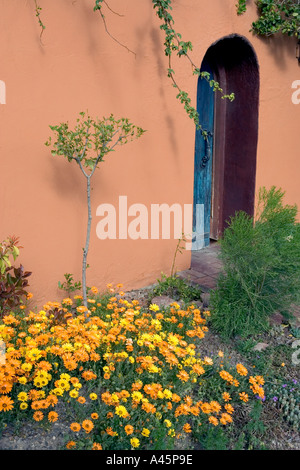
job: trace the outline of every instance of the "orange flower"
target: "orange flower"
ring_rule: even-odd
[[[227,413],[232,414],[234,412],[234,408],[229,404],[225,404],[225,406],[224,406],[227,412]]]
[[[215,426],[217,426],[219,422],[217,418],[213,416],[210,416],[209,418],[209,422]]]
[[[241,364],[240,363],[236,365],[237,372],[242,376],[246,376],[248,374],[248,370]]]
[[[81,428],[81,425],[78,423],[75,422],[71,424],[70,427],[71,431],[75,432],[79,432]]]
[[[189,380],[189,375],[185,370],[181,370],[177,376],[181,381],[186,382]]]
[[[97,443],[93,443],[92,450],[103,450],[103,449],[101,445],[102,444]]]
[[[76,447],[76,443],[73,441],[69,441],[66,445],[67,448],[70,449],[71,449]]]
[[[82,422],[82,428],[87,432],[85,433],[90,433],[94,427],[94,425],[91,420],[90,420],[87,419]]]
[[[33,419],[36,421],[41,421],[44,417],[43,413],[40,411],[36,411],[33,415]]]
[[[126,434],[128,435],[132,434],[134,430],[133,426],[129,425],[126,425],[124,429],[125,429]]]
[[[0,396],[0,411],[9,411],[13,409],[13,405],[14,401],[10,398],[6,396],[2,396],[1,398]]]
[[[183,427],[183,431],[187,433],[191,433],[192,431],[192,430],[189,423],[186,423]]]
[[[202,403],[200,407],[203,413],[209,414],[211,411],[211,407],[209,403]]]
[[[225,402],[227,402],[231,400],[231,398],[229,394],[230,393],[224,392],[222,396]]]
[[[0,394],[8,394],[12,389],[12,384],[10,383],[11,382],[5,381],[1,383],[0,384]]]
[[[233,421],[231,416],[227,413],[222,413],[220,420],[221,424],[226,425],[227,423],[231,423]]]
[[[95,420],[99,418],[99,417],[98,413],[95,412],[91,414],[91,418]]]
[[[48,418],[49,422],[56,422],[58,419],[58,413],[54,412],[56,411],[51,411],[50,413],[49,411]]]
[[[106,433],[111,436],[115,436],[118,434],[114,431],[113,431],[111,427],[107,427],[109,428],[106,428]]]
[[[217,413],[221,410],[221,408],[220,404],[216,401],[211,401],[210,403],[211,411]]]

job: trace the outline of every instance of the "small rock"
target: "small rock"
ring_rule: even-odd
[[[177,301],[167,296],[162,296],[164,295],[160,296],[159,296],[152,298],[151,303],[154,304],[158,305],[160,307],[167,307],[171,304]]]
[[[283,320],[283,316],[278,312],[276,312],[270,316],[270,323],[273,325],[281,325]]]
[[[209,306],[210,300],[210,294],[209,292],[205,292],[202,294],[201,295],[203,303],[203,308],[207,308]]]
[[[261,351],[265,349],[270,345],[266,343],[258,343],[253,347],[253,351]]]

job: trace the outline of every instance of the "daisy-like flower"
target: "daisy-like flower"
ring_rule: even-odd
[[[66,448],[68,449],[72,449],[76,447],[76,442],[72,441],[70,441],[66,444]]]
[[[58,413],[54,412],[56,411],[52,411],[48,413],[48,418],[49,422],[56,422],[58,419]]]
[[[0,397],[0,412],[3,411],[5,412],[10,411],[13,409],[13,405],[14,401],[9,397],[4,395],[5,396]]]
[[[71,431],[75,432],[79,432],[81,428],[81,425],[79,423],[75,422],[71,424],[70,427]]]
[[[82,427],[85,431],[86,433],[90,433],[94,427],[94,425],[91,420],[90,420],[87,419],[82,422]]]
[[[40,411],[36,411],[35,413],[34,411],[33,418],[35,421],[39,421],[43,420],[44,416],[44,414]]]
[[[137,438],[132,438],[130,441],[132,447],[135,448],[139,447],[140,443],[139,439]]]
[[[102,445],[99,443],[93,443],[92,450],[103,450]]]
[[[132,425],[126,425],[124,429],[125,429],[126,434],[129,435],[133,433],[134,431],[134,429]]]

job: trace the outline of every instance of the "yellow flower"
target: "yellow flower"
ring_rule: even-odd
[[[70,391],[69,394],[71,398],[77,398],[79,393],[78,392],[78,391],[74,389]]]
[[[139,439],[137,438],[132,438],[130,441],[131,444],[133,448],[135,448],[139,447],[140,443]]]
[[[128,413],[126,409],[123,405],[120,405],[116,407],[115,413],[119,416],[124,418],[128,417],[129,414]]]
[[[21,384],[23,384],[23,385],[27,383],[27,378],[23,376],[23,377],[18,378],[18,382]]]
[[[150,430],[146,428],[143,428],[142,433],[143,436],[148,437],[150,434]]]
[[[96,393],[91,393],[89,396],[91,400],[97,400],[98,397]]]
[[[18,395],[18,400],[24,402],[28,401],[28,396],[26,392],[20,392]]]

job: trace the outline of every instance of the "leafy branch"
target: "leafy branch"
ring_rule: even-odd
[[[105,17],[102,10],[102,4],[105,4],[106,6],[110,11],[118,16],[125,16],[116,12],[109,6],[105,0],[96,0],[94,8],[94,11],[99,11],[101,18],[103,22],[106,33],[118,44],[123,47],[129,52],[136,56],[136,53],[130,49],[124,44],[122,43],[112,35],[108,29]]]
[[[265,36],[267,37],[280,32],[285,35],[291,36],[295,36],[300,39],[300,0],[256,0],[259,17],[256,21],[252,23],[252,27],[250,31],[258,35]],[[246,0],[239,0],[237,5],[237,13],[242,15],[246,10]]]

